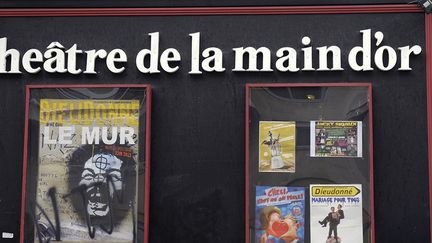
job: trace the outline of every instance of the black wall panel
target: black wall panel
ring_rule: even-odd
[[[19,234],[25,93],[24,86],[28,84],[148,83],[153,87],[151,156],[150,243],[221,243],[244,243],[244,189],[245,83],[261,83],[369,82],[373,83],[373,109],[376,242],[429,242],[429,220],[425,56],[424,14],[419,13],[406,14],[373,14],[262,16],[119,17],[5,17],[0,19],[0,37],[8,37],[8,48],[17,48],[23,53],[32,47],[43,51],[54,40],[68,48],[76,43],[82,50],[123,48],[128,56],[127,70],[121,74],[111,74],[101,61],[97,65],[98,75],[49,74],[43,71],[37,74],[0,74],[0,153],[2,157],[0,176],[0,230],[13,232]],[[275,61],[275,51],[284,46],[292,46],[300,52],[301,38],[306,35],[312,38],[312,46],[336,45],[341,48],[344,71],[283,73],[276,71],[269,73],[232,73],[234,55],[232,48],[241,46],[270,47]],[[355,72],[348,67],[347,56],[350,49],[361,44],[362,37],[359,31],[365,29],[384,32],[384,44],[396,47],[418,44],[424,49],[421,54],[412,58],[413,71],[383,71]],[[160,31],[160,50],[174,46],[181,54],[180,70],[172,74],[162,73],[154,75],[142,74],[135,67],[135,55],[139,50],[150,46],[149,32]],[[201,32],[201,49],[215,45],[223,50],[225,72],[190,75],[190,33]],[[84,63],[81,57],[79,65]],[[299,64],[303,61],[300,55]]]

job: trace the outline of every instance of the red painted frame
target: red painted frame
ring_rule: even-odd
[[[26,185],[28,149],[28,136],[29,114],[29,105],[31,89],[41,89],[64,88],[145,88],[146,92],[145,101],[146,99],[146,122],[145,149],[146,153],[145,158],[145,169],[144,202],[144,243],[148,243],[149,209],[150,185],[150,157],[151,119],[151,84],[95,84],[79,85],[73,84],[71,85],[27,85],[26,88],[25,121],[24,136],[23,161],[22,191],[21,208],[20,231],[20,243],[24,242],[25,201]]]
[[[431,204],[432,198],[432,14],[425,14],[425,24],[426,46],[426,74],[427,96],[427,110],[428,132],[428,153],[429,183],[429,191],[430,227],[431,243],[432,241],[432,208]]]
[[[245,227],[246,235],[245,242],[249,243],[249,173],[249,109],[250,89],[253,88],[282,87],[367,87],[368,89],[369,102],[368,106],[369,112],[369,151],[370,166],[369,170],[370,176],[370,191],[371,223],[371,242],[375,243],[375,229],[374,206],[374,194],[373,153],[373,123],[372,100],[372,83],[255,83],[253,84],[246,84],[245,91],[246,95],[245,108],[246,109],[245,116],[245,153],[245,203],[246,207],[245,212]]]
[[[394,13],[423,13],[423,10],[415,4],[381,4],[376,5],[352,5],[318,6],[279,6],[239,7],[193,7],[171,8],[58,8],[22,9],[0,9],[0,17],[19,17],[17,16],[30,17],[63,16],[198,16],[221,15],[268,15],[331,14],[355,14]],[[428,152],[429,178],[429,201],[432,201],[432,14],[425,14],[426,64],[427,106],[428,132]],[[430,234],[432,243],[432,207],[430,206],[429,217],[430,215]]]
[[[41,9],[0,9],[0,16],[186,16],[209,15],[273,15],[280,14],[284,15],[293,14],[342,14],[375,13],[394,13],[423,12],[417,5],[399,4],[388,4],[386,5],[372,5],[318,6],[288,6],[232,7],[198,7],[154,8],[65,8],[49,9],[45,8]]]

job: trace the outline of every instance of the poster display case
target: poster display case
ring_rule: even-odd
[[[334,243],[338,242],[365,243],[374,242],[373,181],[372,110],[372,86],[366,83],[318,83],[314,84],[247,84],[246,90],[246,243],[302,243],[319,242]]]
[[[20,243],[36,243],[59,241],[67,243],[80,242],[132,243],[147,242],[149,182],[150,95],[150,85],[72,85],[26,86],[26,124],[24,149],[22,214]]]

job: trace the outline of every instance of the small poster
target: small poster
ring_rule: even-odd
[[[310,215],[311,243],[339,243],[343,242],[356,243],[363,243],[362,212],[362,186],[359,184],[316,184],[310,186]]]
[[[291,121],[260,121],[259,128],[259,172],[295,172],[295,147],[296,131],[295,122]]]
[[[362,121],[310,121],[310,157],[362,157]]]
[[[256,187],[255,234],[255,243],[304,243],[304,227],[305,189],[302,187],[280,187],[258,186]]]

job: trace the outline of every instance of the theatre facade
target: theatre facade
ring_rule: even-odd
[[[407,3],[397,0],[310,1],[232,1],[134,2],[97,1],[81,3],[66,1],[34,3],[30,1],[18,0],[13,3],[0,0],[0,153],[3,159],[0,175],[0,242],[39,243],[57,242],[114,243],[220,242],[269,243],[334,243],[431,242],[432,106],[432,1],[422,0]]]

